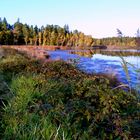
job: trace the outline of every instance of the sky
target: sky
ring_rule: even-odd
[[[51,24],[58,25],[63,27],[67,23],[72,31],[76,29],[88,35],[92,35],[93,37],[98,38],[117,36],[117,33],[116,28],[120,29],[125,36],[135,36],[135,34],[138,28],[140,28],[140,0],[0,0],[0,16],[1,18],[6,17],[8,23],[12,24],[16,22],[18,18],[19,18],[22,23],[26,23],[30,25],[38,25],[40,28],[42,25],[46,26],[47,24]]]

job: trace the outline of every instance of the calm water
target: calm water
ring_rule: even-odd
[[[77,67],[87,73],[105,73],[117,76],[120,82],[127,84],[128,84],[125,73],[121,65],[122,60],[121,59],[119,56],[114,56],[114,52],[112,57],[108,52],[107,55],[103,54],[99,54],[99,53],[87,56],[86,57],[75,54],[70,54],[69,51],[63,51],[59,50],[57,51],[49,51],[49,53],[52,59],[61,59],[65,61],[69,61],[71,59],[77,59],[78,61]],[[140,68],[140,56],[134,56],[130,55],[132,56],[124,56],[123,58],[128,62],[134,65],[136,68],[132,67],[134,66],[128,65],[128,67],[129,75],[131,79],[131,86],[134,88],[136,88],[136,85],[140,85],[140,76],[136,71],[136,69]],[[126,50],[126,52],[130,52],[131,50]],[[133,53],[135,51],[133,50],[132,50]]]

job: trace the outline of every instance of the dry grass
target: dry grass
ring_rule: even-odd
[[[30,57],[33,57],[39,59],[48,59],[49,57],[49,56],[45,49],[42,48],[38,46],[2,46],[2,48],[7,48],[14,49],[20,52],[22,52],[26,54]]]
[[[69,48],[65,46],[35,46],[27,45],[29,46],[25,45],[10,45],[12,46],[8,45],[3,45],[2,48],[9,48],[17,50],[20,52],[26,53],[28,56],[33,57],[39,59],[48,59],[49,57],[48,53],[46,52],[49,51],[62,50],[66,50]],[[0,51],[0,55],[1,57],[1,53]]]

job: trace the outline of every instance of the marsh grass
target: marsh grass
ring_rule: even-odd
[[[62,61],[54,61],[45,63],[41,63],[36,60],[27,59],[22,56],[18,57],[18,61],[16,55],[11,53],[11,57],[7,54],[0,63],[0,70],[11,91],[13,96],[10,98],[6,98],[7,102],[4,106],[0,121],[1,125],[1,131],[0,135],[2,139],[9,140],[13,139],[26,140],[41,140],[70,140],[103,139],[108,139],[112,140],[117,139],[134,139],[140,137],[140,104],[135,93],[131,94],[119,88],[112,90],[112,82],[106,77],[102,75],[88,75],[78,70],[74,66]]]
[[[138,81],[136,86],[135,84],[136,89],[135,87],[135,89],[137,92],[138,94],[140,91],[140,78],[139,80],[140,76],[139,78],[140,74],[140,69],[138,68],[134,65],[128,62],[121,56],[120,57],[122,61],[121,64],[123,69],[125,73],[128,84],[129,85],[125,85],[124,83],[124,86],[128,87],[130,92],[131,93],[133,89],[132,90],[131,79],[129,73],[129,67],[132,67],[134,71],[135,71],[137,75],[137,79],[136,80]]]
[[[9,102],[7,106],[5,107],[4,112],[5,110],[4,118],[4,122],[7,127],[5,129],[4,137],[7,139],[39,139],[51,139],[56,132],[55,128],[53,128],[53,126],[48,120],[45,116],[41,116],[40,113],[42,112],[36,113],[38,112],[31,113],[31,111],[29,107],[29,105],[32,106],[35,104],[36,99],[40,98],[44,92],[43,89],[38,88],[40,87],[37,87],[39,77],[35,76],[31,76],[27,77],[23,76],[21,76],[12,80],[11,89],[13,90],[14,96]],[[36,111],[38,110],[37,106],[35,107]]]

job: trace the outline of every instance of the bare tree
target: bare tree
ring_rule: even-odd
[[[123,39],[123,34],[121,30],[117,28],[117,34],[120,39],[121,44],[120,44],[121,46],[123,41],[122,37]]]
[[[123,34],[121,30],[117,28],[117,34],[119,38],[122,38],[123,36]]]
[[[138,27],[136,34],[136,45],[139,46],[140,46],[140,31]]]

